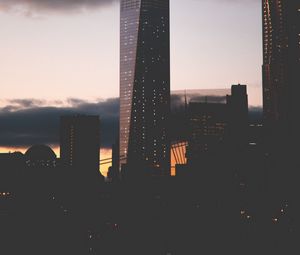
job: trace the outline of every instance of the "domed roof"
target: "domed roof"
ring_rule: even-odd
[[[21,157],[24,156],[22,152],[16,151],[11,153],[12,155]]]
[[[26,151],[25,155],[27,159],[32,160],[54,160],[56,159],[56,155],[52,149],[48,146],[44,145],[34,145]]]

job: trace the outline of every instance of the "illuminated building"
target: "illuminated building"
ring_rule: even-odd
[[[60,126],[60,154],[62,163],[64,167],[68,167],[78,169],[82,171],[87,171],[92,174],[99,174],[99,162],[100,158],[99,154],[100,146],[100,121],[98,116],[77,115],[75,116],[65,116],[61,117]]]
[[[120,167],[125,164],[133,166],[140,166],[153,169],[157,169],[158,174],[164,174],[169,175],[170,169],[170,149],[167,133],[167,125],[170,109],[170,46],[169,23],[169,0],[122,0],[121,5],[120,36],[120,147]]]
[[[264,118],[267,125],[278,124],[286,126],[290,131],[295,130],[294,134],[298,133],[296,125],[299,120],[299,113],[298,100],[300,89],[300,0],[263,0],[263,92]]]

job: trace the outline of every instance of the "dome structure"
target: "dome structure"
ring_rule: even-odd
[[[57,158],[55,153],[54,152],[49,146],[43,145],[34,145],[27,150],[25,154],[26,162],[27,166],[32,167],[55,167]]]

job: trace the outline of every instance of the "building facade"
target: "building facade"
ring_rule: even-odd
[[[289,130],[296,126],[296,117],[300,113],[296,106],[298,103],[298,98],[300,90],[300,0],[263,0],[263,89],[264,118],[267,125],[277,123],[285,125]]]
[[[201,102],[193,101],[189,103],[187,114],[188,119],[187,123],[188,135],[187,158],[188,164],[197,165],[203,165],[204,159],[219,158],[230,154],[235,155],[242,153],[247,150],[249,144],[248,127],[249,123],[248,116],[248,103],[247,86],[239,84],[231,86],[231,94],[226,96],[226,101],[217,103],[207,102]],[[222,97],[218,98],[222,101]],[[210,99],[208,96],[206,100]]]
[[[188,117],[189,119],[189,138],[187,152],[187,158],[189,164],[197,164],[202,161],[206,157],[211,154],[215,155],[220,153],[224,151],[228,126],[228,108],[226,104],[212,103],[201,103],[191,102],[189,105]]]
[[[121,0],[120,38],[120,138],[120,167],[125,164],[128,165],[139,165],[147,167],[160,169],[162,174],[169,174],[170,170],[170,151],[169,140],[167,135],[168,121],[170,109],[170,46],[169,23],[169,0]]]
[[[60,122],[60,153],[62,165],[66,167],[77,169],[81,171],[87,175],[94,175],[99,174],[100,146],[100,120],[98,116],[77,115],[75,116],[62,116]]]

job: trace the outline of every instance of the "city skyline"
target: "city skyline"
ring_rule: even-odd
[[[34,0],[32,6],[21,6],[22,1],[12,1],[9,9],[0,0],[0,18],[2,31],[0,43],[1,54],[6,61],[0,63],[0,84],[5,87],[0,102],[0,106],[4,115],[9,111],[33,110],[50,107],[58,108],[75,107],[74,101],[80,101],[92,104],[101,101],[109,100],[118,96],[119,86],[118,62],[119,56],[119,3],[108,3],[93,10],[87,5],[85,11],[81,11],[73,6],[58,7],[53,9],[46,5],[40,8],[34,8]],[[203,1],[190,1],[190,5],[183,5],[180,1],[172,0],[171,5],[171,90],[229,88],[232,84],[240,82],[248,85],[250,106],[261,106],[261,62],[260,51],[253,50],[261,48],[260,33],[260,4],[256,1],[244,3],[217,1],[213,2]],[[205,16],[208,11],[212,11],[219,5],[233,13],[232,17],[224,12],[218,14],[224,18],[224,31],[220,30],[216,33],[211,33],[221,24]],[[2,144],[0,148],[2,152],[18,150],[24,152],[29,146]],[[190,37],[189,42],[191,47],[184,47],[184,41],[182,35],[187,30]],[[108,158],[111,152],[106,144],[101,150],[102,158]],[[59,148],[57,144],[47,142],[59,156]],[[224,48],[219,48],[218,41],[223,37]],[[201,18],[193,10],[198,9],[204,14]],[[248,8],[242,16],[240,12],[245,4]],[[234,19],[244,17],[240,24],[236,23]],[[249,33],[240,33],[242,28],[247,28]],[[256,33],[255,42],[247,40],[254,37]],[[107,26],[106,22],[111,22],[114,26]],[[232,62],[227,65],[228,58]],[[243,59],[245,66],[240,64]],[[113,85],[109,86],[102,83],[108,83]],[[102,33],[106,35],[103,41]]]
[[[0,254],[104,254],[109,255],[130,254],[134,255],[229,254],[235,255],[272,254],[296,254],[300,249],[298,240],[299,226],[298,221],[300,187],[298,182],[300,129],[298,102],[300,79],[300,0],[154,0],[0,0],[0,60],[0,84],[4,84],[0,100]],[[7,22],[2,32],[4,18]]]

